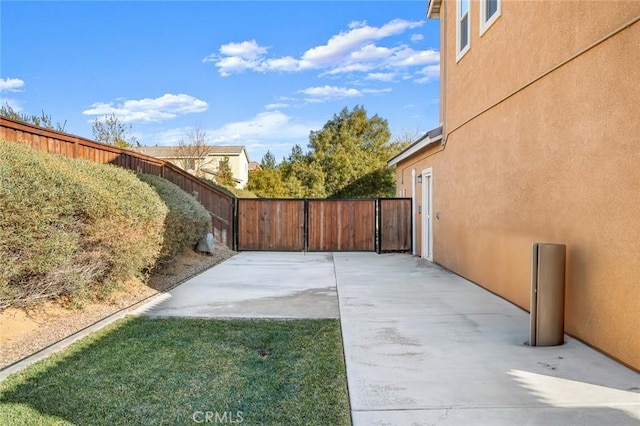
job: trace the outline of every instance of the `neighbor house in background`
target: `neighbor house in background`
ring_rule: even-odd
[[[259,162],[251,161],[249,163],[249,172],[258,171],[258,170],[262,170],[262,167],[260,163]]]
[[[446,267],[528,310],[530,301],[530,262],[532,242],[566,243],[565,331],[636,369],[640,369],[640,50],[640,1],[583,1],[433,0],[428,3],[428,18],[440,18],[441,92],[441,128],[433,130],[388,162],[397,168],[397,195],[413,197],[415,205],[415,253]]]
[[[248,155],[244,146],[206,146],[200,152],[191,147],[177,146],[157,146],[155,147],[141,147],[135,149],[140,153],[168,161],[189,172],[210,179],[214,179],[224,158],[228,157],[236,188],[243,189],[248,180],[249,164]]]

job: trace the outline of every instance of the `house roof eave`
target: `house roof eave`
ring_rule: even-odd
[[[428,1],[427,12],[427,17],[430,19],[435,19],[440,18],[440,11],[442,0],[430,0]]]
[[[404,150],[394,157],[387,162],[387,166],[389,167],[393,166],[417,153],[428,146],[432,145],[432,144],[442,140],[442,126],[441,126],[427,132],[421,137],[409,146]]]

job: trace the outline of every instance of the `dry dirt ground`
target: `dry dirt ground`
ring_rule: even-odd
[[[86,303],[81,307],[70,307],[68,303],[57,301],[50,301],[28,308],[20,309],[8,308],[0,313],[0,369],[22,359],[118,311],[134,309],[150,297],[160,292],[168,291],[191,277],[233,256],[236,252],[217,244],[213,255],[198,254],[188,250],[169,265],[165,266],[162,272],[151,275],[147,283],[134,283],[127,286],[129,290],[114,293],[106,301]]]

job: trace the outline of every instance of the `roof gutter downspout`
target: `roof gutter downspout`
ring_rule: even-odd
[[[446,101],[446,79],[447,71],[446,73],[447,63],[447,21],[446,17],[447,9],[446,2],[442,1],[441,8],[439,15],[442,27],[443,27],[442,38],[442,48],[440,53],[441,77],[440,85],[441,103],[441,116],[442,136],[441,145],[445,148],[447,139],[446,124],[447,123],[446,118],[447,108]]]
[[[411,213],[412,223],[412,255],[416,256],[416,195],[416,170],[414,167],[411,172],[412,180],[411,188],[412,188],[411,207],[412,215]]]

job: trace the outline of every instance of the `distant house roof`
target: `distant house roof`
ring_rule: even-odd
[[[387,162],[387,166],[392,166],[409,157],[426,147],[438,141],[442,141],[442,126],[441,126],[425,133],[425,134],[410,145],[404,150],[394,157]]]
[[[254,161],[250,161],[248,166],[248,170],[251,172],[252,171],[261,170],[262,168],[261,164],[258,162]]]
[[[154,147],[140,147],[135,150],[139,152],[157,158],[171,158],[180,157],[180,146],[156,146]],[[217,145],[208,147],[208,155],[240,155],[245,150],[244,146],[221,146]]]

